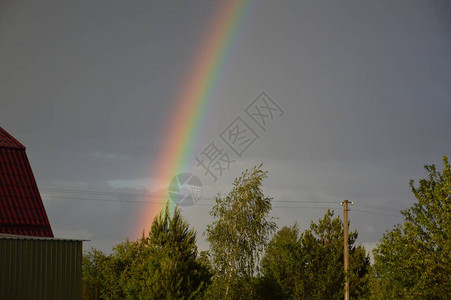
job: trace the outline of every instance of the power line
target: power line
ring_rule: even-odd
[[[151,194],[123,193],[108,192],[90,191],[83,190],[63,189],[42,188],[39,190],[45,191],[61,193],[80,194],[85,195],[108,196],[115,196],[122,197],[122,196],[138,198],[158,198],[160,199],[167,198],[167,195],[161,194]],[[330,204],[337,203],[330,201],[317,201],[287,200],[274,200],[273,198],[272,203],[293,203],[324,204]],[[107,200],[95,198],[90,198],[90,200],[103,201],[133,202],[154,203],[150,201],[124,200],[123,199],[115,200]],[[87,200],[87,198],[81,198],[62,196],[53,196],[47,195],[44,197],[55,199],[59,198],[64,199],[70,199]],[[215,200],[215,197],[203,197],[203,199]]]
[[[46,198],[48,199],[75,200],[86,201],[114,202],[119,203],[125,202],[126,203],[149,204],[149,203],[158,204],[167,204],[163,201],[151,201],[129,200],[103,199],[95,198],[83,198],[75,197],[53,196],[44,196],[44,201]],[[326,209],[331,207],[321,206],[296,206],[278,205],[271,208],[276,209]],[[365,213],[396,217],[403,217],[398,215],[387,214],[383,213],[365,210],[357,209],[352,210]],[[216,205],[213,203],[200,203],[198,202],[191,207],[199,206],[212,207]],[[330,202],[314,203],[309,201],[305,202],[298,201],[297,203],[301,205],[304,204],[325,204],[336,203],[334,202]]]
[[[118,202],[135,203],[158,203],[163,204],[167,202],[146,201],[134,200],[112,199],[108,199],[92,198],[82,198],[76,197],[56,196],[52,196],[44,195],[43,198],[55,199],[72,200],[92,201],[114,202]]]
[[[43,191],[54,192],[68,193],[85,194],[99,195],[116,196],[139,197],[147,197],[152,196],[152,194],[148,194],[130,193],[124,193],[110,192],[92,191],[82,190],[66,189],[46,188],[41,188],[39,189]]]
[[[353,209],[353,211],[355,211],[367,213],[381,215],[395,217],[402,217],[402,215],[397,215],[387,214],[379,212],[375,212],[366,210],[357,209]]]
[[[355,205],[362,206],[375,209],[384,210],[398,213],[402,209],[397,209],[399,210],[390,207],[378,205],[373,204],[361,203],[355,203]]]
[[[75,200],[86,201],[95,201],[106,202],[147,204],[151,203],[156,204],[165,204],[167,201],[158,201],[158,199],[166,199],[167,195],[160,194],[128,193],[107,192],[87,190],[52,188],[42,188],[39,190],[55,193],[61,193],[85,195],[106,196],[129,197],[134,198],[155,199],[155,201],[147,200],[137,200],[102,198],[89,198],[73,197],[54,195],[43,195],[43,198],[48,199]],[[284,209],[288,208],[293,209],[325,209],[330,207],[323,206],[325,204],[335,204],[335,201],[316,201],[308,200],[304,201],[300,200],[274,200],[271,202],[277,205],[272,208],[279,209]],[[365,207],[368,209],[385,210],[391,212],[400,212],[389,207],[374,204],[362,203],[355,203],[355,205]],[[359,212],[396,217],[401,217],[400,215],[396,215],[362,209],[352,209]],[[213,207],[216,203],[203,203],[197,202],[194,206],[204,206]],[[301,206],[285,205],[278,205],[280,203],[286,203],[299,204]],[[302,204],[316,204],[322,206],[302,206]],[[215,200],[215,197],[202,197],[202,199]]]
[[[43,196],[44,200],[47,199],[51,199],[72,200],[91,201],[110,202],[114,202],[118,203],[122,202],[131,203],[142,203],[146,204],[150,203],[159,204],[164,204],[167,202],[161,201],[151,201],[129,200],[111,199],[89,198],[70,197],[60,196]],[[275,206],[272,208],[310,208],[314,209],[317,208],[324,209],[324,207],[317,207],[307,206],[309,207],[301,206]],[[212,207],[216,205],[215,203],[201,203],[198,202],[192,206],[207,206]],[[308,202],[298,202],[296,203],[303,204],[305,203],[310,204],[314,204],[316,203]]]
[[[166,195],[152,194],[125,193],[107,192],[94,191],[80,190],[68,189],[46,188],[41,188],[42,191],[54,192],[82,194],[104,196],[122,196],[133,197],[156,198],[163,198],[167,197]],[[331,201],[315,201],[285,200],[272,200],[272,202],[300,203],[309,203],[313,204],[318,203],[323,203],[332,204],[337,202]],[[208,197],[208,199],[214,199],[216,198]],[[127,202],[122,200],[120,201]]]
[[[112,192],[98,191],[75,189],[49,188],[40,188],[40,190],[44,191],[60,193],[81,194],[95,195],[102,196],[117,196],[134,197],[157,198],[163,198],[167,196],[160,194],[144,193],[124,193]],[[321,203],[332,204],[337,202],[335,201],[316,201],[308,200],[310,201],[292,200],[272,200],[273,202],[302,203]],[[359,202],[354,204],[358,205],[365,206],[377,209],[385,210],[389,210],[394,212],[398,212],[402,209],[397,210],[390,207],[380,205],[364,203]],[[210,196],[209,199],[213,199]]]

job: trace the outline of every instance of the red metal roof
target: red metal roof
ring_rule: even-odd
[[[21,149],[25,150],[25,148],[23,145],[10,135],[10,134],[0,127],[0,147],[5,148],[3,147],[8,148]]]
[[[4,130],[0,126],[0,233],[44,237],[53,237],[53,233],[34,177],[27,157],[25,151],[25,147]]]

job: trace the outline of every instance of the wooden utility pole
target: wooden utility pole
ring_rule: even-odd
[[[349,202],[351,205],[354,203],[347,200],[345,200],[341,203],[343,206],[343,220],[344,242],[344,261],[345,283],[345,293],[344,298],[345,300],[349,300],[349,285],[348,266],[349,262],[348,243],[348,210],[349,212],[348,206]]]

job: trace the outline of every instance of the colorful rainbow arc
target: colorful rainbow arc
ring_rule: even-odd
[[[247,9],[251,5],[249,0],[226,0],[222,4],[201,44],[198,54],[191,67],[183,84],[176,102],[176,106],[170,118],[170,123],[164,136],[165,138],[162,150],[157,159],[158,164],[153,171],[152,178],[159,178],[167,185],[177,173],[184,171],[187,161],[191,156],[202,118],[205,114],[206,108],[226,60],[234,38]],[[141,235],[143,230],[147,232],[155,216],[169,201],[167,197],[161,201],[149,204],[142,212],[137,224],[136,233]]]

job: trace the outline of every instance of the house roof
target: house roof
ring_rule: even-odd
[[[21,149],[25,150],[25,147],[2,128],[0,126],[0,147],[5,148]]]
[[[53,233],[30,165],[25,151],[25,147],[8,133],[0,127],[0,233],[44,237],[53,237]]]

